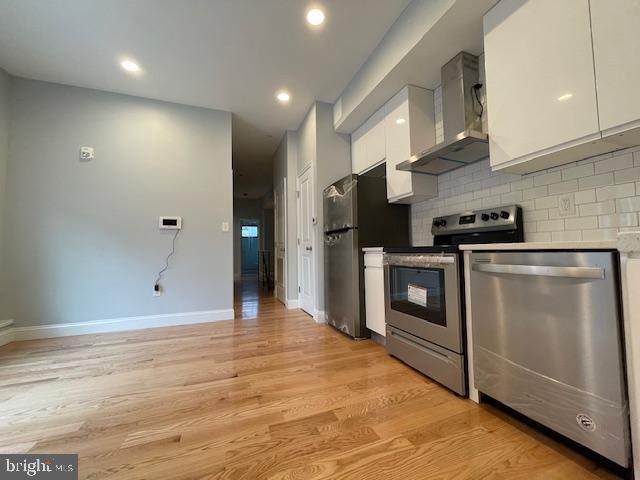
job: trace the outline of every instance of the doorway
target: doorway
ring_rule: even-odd
[[[286,272],[287,268],[286,253],[287,255],[286,244],[286,176],[274,190],[275,243],[274,241],[275,257],[275,295],[282,303],[287,304],[286,294],[287,286],[287,277]]]
[[[298,223],[298,278],[299,304],[300,308],[315,317],[315,286],[316,264],[314,248],[314,236],[315,230],[314,209],[313,172],[313,168],[309,166],[298,178],[298,190],[297,201]]]
[[[260,232],[259,223],[257,220],[240,220],[240,236],[241,240],[240,244],[241,254],[241,276],[257,276],[259,267],[259,236]]]

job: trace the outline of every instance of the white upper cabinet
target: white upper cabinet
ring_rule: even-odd
[[[351,135],[352,153],[352,173],[361,174],[371,169],[385,160],[386,143],[385,134],[385,116],[384,107],[375,113],[359,128]]]
[[[612,150],[611,146],[602,143],[599,125],[590,20],[589,0],[502,0],[484,16],[484,40],[490,150],[492,167],[521,173],[534,171]]]
[[[352,172],[358,174],[366,170],[367,168],[367,164],[365,152],[365,130],[366,124],[355,130],[351,135],[351,150]]]
[[[437,196],[437,177],[433,176],[396,170],[396,165],[410,158],[410,156],[432,147],[435,143],[435,126],[433,92],[428,90],[412,86],[407,86],[385,104],[386,162],[387,196],[390,202],[405,203],[413,203]]]
[[[623,144],[634,145],[639,144],[639,138],[624,133],[640,127],[640,87],[638,83],[640,76],[640,34],[637,29],[640,22],[640,0],[590,0],[594,59],[599,111],[600,127],[604,136],[624,134],[615,140]]]

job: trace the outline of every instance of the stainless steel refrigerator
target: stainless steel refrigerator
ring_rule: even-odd
[[[349,175],[326,188],[323,193],[324,231],[324,272],[325,312],[328,323],[342,332],[354,338],[367,338],[370,334],[366,326],[364,302],[364,256],[361,248],[368,246],[401,247],[410,246],[409,223],[409,205],[389,204],[387,200],[386,178]]]

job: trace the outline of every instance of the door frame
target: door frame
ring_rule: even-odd
[[[287,196],[287,177],[283,177],[282,181],[278,184],[274,190],[274,267],[274,295],[278,300],[287,305],[288,279],[288,274],[287,270],[288,266],[288,250],[287,243],[288,221]],[[282,198],[282,211],[283,223],[282,227],[283,233],[283,238],[282,245],[279,245],[278,238],[279,233],[278,226],[278,209],[276,196],[276,192],[281,186]],[[280,246],[285,249],[282,256],[283,260],[283,267],[282,292],[278,291],[277,265],[279,254],[278,250]]]
[[[296,179],[296,202],[297,224],[297,262],[298,266],[297,270],[298,298],[299,308],[305,311],[315,319],[317,310],[316,304],[317,300],[317,287],[316,283],[317,265],[317,245],[315,227],[313,220],[315,213],[315,200],[314,177],[315,173],[312,165],[309,165],[300,172]],[[307,175],[310,188],[310,206],[311,214],[309,218],[311,222],[310,228],[311,234],[311,243],[312,249],[311,260],[312,270],[310,278],[311,284],[310,289],[311,293],[310,305],[306,305],[302,300],[301,290],[302,280],[302,244],[301,240],[302,236],[302,214],[300,192],[301,179]]]

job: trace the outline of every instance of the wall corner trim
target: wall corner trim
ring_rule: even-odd
[[[0,333],[0,346],[16,341],[30,340],[89,334],[118,332],[154,328],[216,322],[226,320],[234,320],[234,309],[221,309],[217,310],[186,312],[144,316],[129,317],[61,324],[50,324],[34,326],[8,328]]]
[[[317,324],[326,324],[327,322],[326,316],[325,312],[320,310],[316,310],[314,316],[313,314],[313,318]]]

